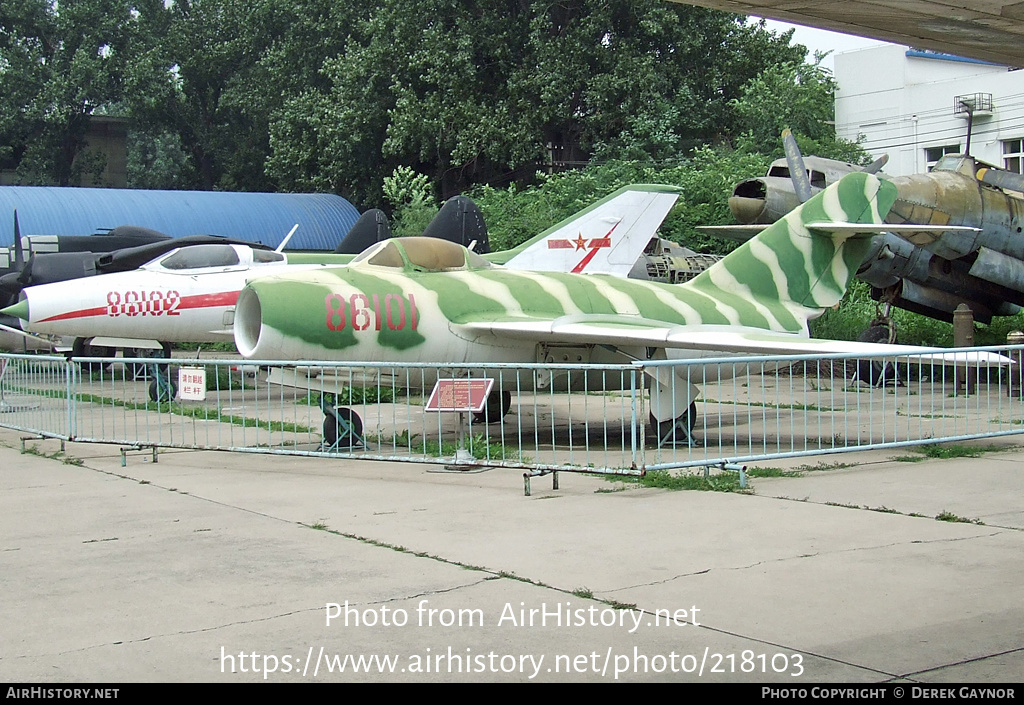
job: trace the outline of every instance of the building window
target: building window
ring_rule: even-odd
[[[925,158],[927,170],[931,171],[935,164],[946,154],[956,154],[960,153],[960,145],[959,143],[949,145],[925,148]]]
[[[1002,141],[1002,149],[1004,165],[1005,169],[1019,174],[1024,173],[1024,150],[1022,150],[1022,139],[1015,139]]]

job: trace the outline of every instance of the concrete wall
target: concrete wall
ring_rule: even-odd
[[[954,114],[955,97],[983,92],[992,95],[993,109],[990,114],[975,116],[971,153],[982,161],[1004,167],[1003,142],[1024,138],[1024,71],[1011,71],[1004,67],[953,58],[923,57],[905,47],[888,45],[837,54],[835,58],[835,77],[839,86],[836,101],[836,126],[839,137],[858,141],[876,158],[888,152],[890,159],[885,172],[893,176],[926,171],[926,149],[954,145],[962,152],[966,146],[967,120]]]

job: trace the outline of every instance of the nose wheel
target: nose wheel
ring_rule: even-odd
[[[328,395],[324,395],[321,399],[321,408],[325,416],[322,428],[323,432],[322,450],[335,451],[362,449],[368,448],[363,434],[363,422],[359,415],[353,410],[347,407],[335,407],[332,398]]]

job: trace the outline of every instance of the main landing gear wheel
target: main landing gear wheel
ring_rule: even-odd
[[[492,390],[488,396],[483,411],[473,415],[473,422],[478,423],[490,424],[501,422],[510,409],[511,405],[511,393],[508,391],[502,391]]]
[[[665,445],[695,445],[692,432],[695,424],[697,413],[695,402],[691,402],[688,410],[675,419],[671,419],[659,422],[652,413],[649,417],[652,431],[656,434],[658,447]]]
[[[170,402],[174,400],[177,394],[178,389],[176,381],[170,378],[169,372],[161,371],[158,378],[151,381],[148,388],[149,398],[157,403]]]
[[[88,338],[80,337],[75,339],[72,348],[72,355],[77,358],[84,357],[99,357],[101,358],[112,357],[117,353],[114,348],[106,346],[94,346],[92,343],[93,338]],[[90,362],[86,363],[81,363],[82,369],[89,373],[104,371],[110,369],[110,365],[98,362]]]
[[[362,447],[363,424],[359,415],[351,409],[346,407],[337,407],[333,409],[325,408],[325,418],[323,424],[323,443],[325,447],[333,449]]]

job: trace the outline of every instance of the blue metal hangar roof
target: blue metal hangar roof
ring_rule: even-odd
[[[176,237],[199,234],[222,235],[277,247],[296,223],[300,226],[286,248],[290,250],[333,250],[359,217],[357,209],[343,197],[330,194],[284,194],[57,187],[0,186],[0,243],[13,244],[13,210],[17,209],[21,235],[87,235],[123,225],[143,226]]]

